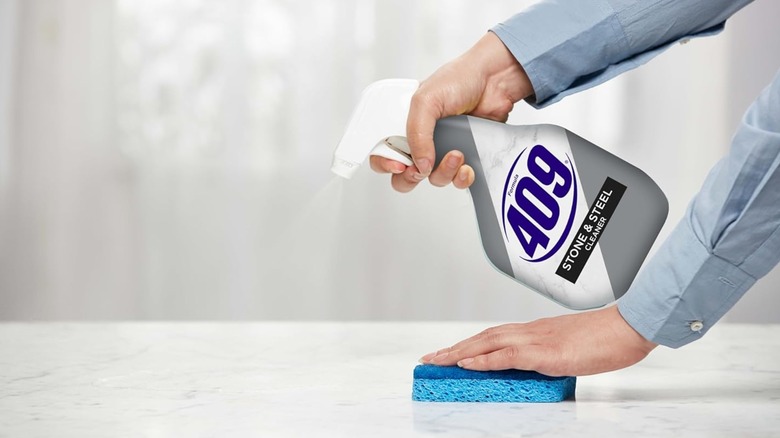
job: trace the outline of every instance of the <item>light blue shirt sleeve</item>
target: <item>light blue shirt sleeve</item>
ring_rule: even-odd
[[[679,347],[699,338],[734,305],[756,280],[770,271],[780,259],[780,100],[780,71],[747,111],[733,139],[729,153],[711,170],[700,191],[691,202],[684,217],[619,302],[617,307],[627,322],[646,338],[669,347]]]
[[[534,96],[525,100],[537,108],[546,106],[567,96],[600,84],[624,72],[644,64],[676,42],[686,42],[692,38],[716,34],[723,30],[726,19],[752,0],[560,0],[541,2],[499,24],[492,29],[523,67],[528,75],[534,89]]]
[[[679,347],[699,338],[734,305],[749,288],[780,261],[780,117],[780,72],[747,111],[733,140],[730,151],[711,171],[683,218],[618,303],[619,310],[628,323],[647,339],[672,347]],[[569,0],[540,3],[492,29],[524,67],[534,87],[535,95],[530,103],[538,107],[548,105],[568,95],[596,85],[646,62],[675,42],[720,32],[727,18],[749,2],[733,0],[601,0],[587,1]]]

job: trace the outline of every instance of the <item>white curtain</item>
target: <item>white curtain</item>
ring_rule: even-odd
[[[464,319],[525,320],[566,311],[494,271],[483,256],[468,193],[425,186],[406,196],[392,192],[386,179],[364,169],[350,182],[337,180],[329,172],[331,154],[362,87],[377,79],[391,77],[422,78],[465,50],[491,26],[531,3],[526,1],[261,0],[206,1],[0,0],[0,173],[0,318],[174,319]],[[724,152],[738,117],[729,103],[755,90],[734,90],[730,83],[733,61],[741,52],[732,33],[674,48],[649,66],[539,112],[519,103],[509,122],[561,124],[641,167],[664,188],[672,204],[666,235],[713,162]]]

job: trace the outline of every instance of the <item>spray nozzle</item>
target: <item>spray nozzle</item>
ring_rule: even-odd
[[[339,176],[349,179],[369,155],[375,155],[398,161],[408,166],[413,164],[408,144],[404,135],[406,131],[406,122],[412,96],[419,86],[418,81],[411,79],[387,79],[375,82],[364,89],[360,100],[351,117],[346,130],[334,153],[333,164],[331,170]]]

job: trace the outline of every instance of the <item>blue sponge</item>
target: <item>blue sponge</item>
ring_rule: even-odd
[[[577,377],[552,377],[531,371],[512,370],[494,371],[471,371],[455,366],[417,365],[414,370],[412,399],[416,401],[445,402],[559,402],[574,396]]]

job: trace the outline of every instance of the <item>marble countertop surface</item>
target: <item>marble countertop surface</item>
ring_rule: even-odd
[[[412,369],[419,356],[473,334],[493,324],[483,323],[288,322],[226,323],[135,322],[131,323],[0,323],[0,437],[74,436],[190,437],[211,436],[308,437],[386,437],[433,436],[496,437],[575,436],[579,437],[692,436],[757,437],[780,436],[780,325],[722,325],[714,328],[703,340],[678,350],[658,348],[643,362],[626,370],[579,378],[575,400],[552,404],[444,404],[411,402]]]

